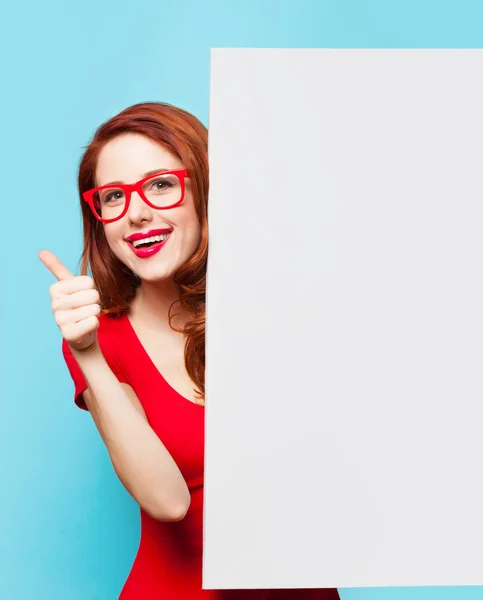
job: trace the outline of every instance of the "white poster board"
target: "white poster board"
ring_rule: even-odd
[[[205,527],[203,584],[205,588],[268,588],[483,585],[483,83],[483,50],[219,49],[211,55],[209,249],[207,299],[207,369]]]

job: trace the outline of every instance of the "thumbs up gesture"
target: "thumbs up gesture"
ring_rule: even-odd
[[[100,297],[92,278],[88,276],[74,276],[53,253],[43,249],[38,255],[39,259],[52,273],[59,280],[50,286],[50,295],[52,302],[52,312],[65,340],[73,350],[84,351],[93,347],[97,342],[97,330],[99,326],[100,304]]]

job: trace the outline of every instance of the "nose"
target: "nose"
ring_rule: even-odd
[[[130,222],[134,224],[139,223],[144,221],[148,221],[152,220],[152,212],[151,208],[147,205],[136,191],[133,191],[131,194],[130,204],[127,212],[127,216]]]

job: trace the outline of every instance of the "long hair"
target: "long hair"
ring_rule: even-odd
[[[141,134],[160,144],[180,159],[187,171],[190,179],[194,203],[201,229],[200,243],[196,251],[184,265],[175,273],[174,278],[180,290],[179,303],[191,315],[183,330],[186,339],[184,357],[186,369],[197,389],[197,396],[204,405],[205,339],[205,301],[206,269],[208,246],[207,208],[209,181],[208,152],[208,133],[206,127],[192,114],[166,103],[148,102],[137,104],[127,108],[101,125],[96,131],[80,161],[78,177],[78,187],[83,220],[84,238],[81,262],[81,275],[88,275],[89,268],[100,295],[101,313],[119,316],[126,312],[140,282],[139,278],[116,257],[109,247],[104,232],[103,224],[97,220],[82,197],[82,193],[95,187],[95,174],[98,157],[103,146],[117,135],[130,132]],[[172,315],[169,310],[169,322],[171,327],[179,332],[171,323]]]

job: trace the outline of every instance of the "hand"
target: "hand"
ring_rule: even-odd
[[[49,269],[58,280],[50,288],[50,295],[52,302],[52,312],[65,340],[73,350],[82,351],[88,350],[97,344],[97,330],[99,326],[100,304],[100,296],[94,285],[94,280],[88,276],[74,276],[69,271],[53,253],[43,249],[38,255],[43,264]]]

